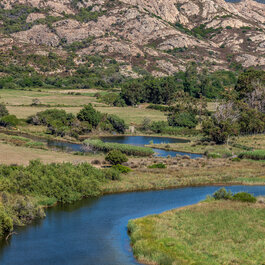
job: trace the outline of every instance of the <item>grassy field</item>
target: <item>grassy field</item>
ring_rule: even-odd
[[[36,98],[39,99],[40,103],[43,104],[57,105],[59,104],[79,106],[81,105],[88,104],[85,102],[95,102],[96,98],[92,97],[95,93],[87,93],[80,89],[80,95],[67,94],[73,91],[63,90],[35,90],[29,91],[21,90],[5,89],[1,89],[0,92],[1,101],[9,105],[32,105],[32,100]],[[78,91],[74,93],[79,93]],[[84,93],[85,94],[81,94],[81,92]]]
[[[103,94],[107,92],[104,91],[94,90],[45,90],[38,91],[38,90],[29,91],[6,89],[0,89],[0,102],[6,103],[10,114],[16,115],[19,118],[24,119],[31,115],[35,114],[38,112],[46,110],[49,107],[43,106],[31,106],[33,99],[38,98],[41,104],[50,105],[50,108],[54,108],[63,109],[67,112],[77,114],[84,105],[90,103],[99,111],[103,113],[114,114],[125,120],[126,124],[141,124],[144,118],[148,118],[152,121],[161,121],[167,118],[164,113],[156,110],[142,108],[142,107],[137,108],[129,107],[124,108],[118,107],[110,107],[98,101],[94,96],[95,93],[99,93]],[[69,93],[78,93],[78,95],[67,94]],[[63,106],[57,106],[59,105],[65,105]]]
[[[85,156],[74,155],[69,153],[58,152],[49,150],[34,149],[26,147],[8,145],[10,144],[0,143],[0,164],[5,164],[9,165],[11,164],[28,165],[29,161],[38,159],[44,163],[47,164],[56,162],[57,163],[70,162],[74,164],[82,163],[83,162],[87,162],[91,163],[95,159],[104,160],[97,155]]]
[[[154,215],[130,221],[128,226],[131,233],[131,241],[134,254],[141,263],[148,264],[161,264],[165,265],[174,264],[203,264],[207,265],[232,264],[264,264],[265,258],[265,222],[265,204],[253,204],[231,201],[216,201],[214,202],[204,203],[171,211],[166,212],[159,215]]]

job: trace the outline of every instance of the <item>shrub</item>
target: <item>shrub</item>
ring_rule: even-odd
[[[45,125],[47,126],[57,123],[63,126],[69,126],[74,119],[74,115],[69,113],[68,115],[65,110],[55,109],[47,109],[47,110],[40,112],[39,112],[35,115],[28,117],[27,122],[32,124],[39,125]]]
[[[240,192],[236,193],[233,195],[231,191],[226,192],[228,191],[224,188],[222,188],[218,190],[213,194],[213,198],[216,200],[234,200],[238,201],[247,202],[255,203],[257,200],[254,196],[246,192]]]
[[[162,169],[166,168],[166,165],[162,163],[158,163],[148,166],[148,168],[162,168]]]
[[[196,119],[196,115],[192,113],[186,112],[185,111],[183,112],[172,113],[172,114],[168,116],[168,122],[170,126],[182,127],[195,128],[198,123],[198,120]]]
[[[237,193],[233,195],[233,199],[237,201],[248,202],[255,203],[257,200],[253,195],[246,192],[241,192]]]
[[[239,128],[237,123],[230,121],[232,120],[222,121],[218,121],[214,118],[213,118],[203,121],[202,126],[203,133],[213,141],[217,144],[222,144],[226,142],[229,138],[231,136],[238,135]]]
[[[128,160],[127,156],[120,151],[118,150],[113,150],[109,152],[105,158],[105,160],[109,162],[114,165],[122,164],[123,163],[128,161]]]
[[[10,192],[22,195],[28,195],[53,198],[57,201],[63,202],[63,203],[76,201],[84,197],[101,195],[101,184],[104,178],[104,172],[91,166],[87,163],[84,163],[76,165],[69,163],[58,164],[54,163],[47,165],[45,165],[38,160],[30,162],[29,166],[24,167],[22,166],[12,166],[0,165],[0,192],[3,191]]]
[[[141,124],[141,130],[146,131],[148,131],[150,129],[151,119],[147,117],[144,117],[144,118]]]
[[[30,116],[27,120],[27,122],[36,125],[43,125],[47,126],[48,133],[50,133],[54,135],[58,135],[63,136],[70,132],[72,124],[74,123],[76,119],[74,115],[70,113],[66,113],[66,111],[65,110],[55,109],[47,109],[47,110],[40,112],[39,111],[36,115]],[[77,128],[75,125],[75,129]]]
[[[110,169],[105,169],[104,171],[104,175],[106,179],[111,180],[118,180],[122,179],[120,177],[120,171],[114,168],[108,168]]]
[[[150,128],[153,132],[158,133],[162,133],[165,127],[168,126],[167,122],[163,121],[159,121],[155,122],[152,122]]]
[[[110,123],[113,127],[118,133],[122,133],[122,134],[124,133],[126,129],[126,125],[123,119],[122,119],[115,115],[108,115],[108,117],[107,118]]]
[[[0,118],[4,116],[7,116],[9,113],[4,103],[0,103]]]
[[[13,230],[13,222],[11,218],[6,212],[1,202],[0,204],[0,237],[4,235],[6,233]]]
[[[102,116],[100,112],[96,111],[91,104],[87,104],[89,105],[84,106],[84,108],[80,110],[81,111],[77,114],[77,118],[81,121],[85,121],[92,125],[93,127],[97,127],[97,126],[101,120]]]
[[[117,164],[118,165],[114,165],[111,167],[117,170],[121,173],[125,173],[124,174],[128,173],[132,171],[131,168],[128,167],[123,165]]]
[[[213,198],[216,200],[227,200],[232,199],[233,195],[231,191],[228,191],[224,188],[220,188],[220,189],[216,191],[213,195]]]
[[[9,127],[16,127],[19,123],[19,119],[16,119],[18,118],[14,115],[5,115],[7,116],[3,116],[0,120],[0,126]]]

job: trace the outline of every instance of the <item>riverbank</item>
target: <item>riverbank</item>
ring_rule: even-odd
[[[265,254],[264,250],[265,244],[265,226],[264,222],[265,214],[265,204],[257,203],[246,203],[234,201],[212,201],[173,210],[157,215],[153,215],[130,221],[128,226],[131,238],[131,242],[134,254],[139,262],[145,264],[203,264],[207,265],[220,264],[261,264],[265,261]]]
[[[129,163],[129,167],[135,167],[132,172],[121,176],[121,181],[110,182],[103,184],[103,193],[114,193],[149,190],[156,190],[191,186],[212,185],[230,185],[234,184],[253,185],[265,185],[264,161],[259,161],[245,160],[235,161],[227,159],[208,159],[204,158],[198,159],[176,158],[169,159],[156,159],[152,160],[138,159]],[[156,162],[165,163],[166,168],[162,169],[154,169],[148,168],[148,165]]]
[[[202,142],[199,138],[189,137],[187,138],[191,141],[184,143],[156,144],[152,144],[147,145],[148,147],[181,152],[185,152],[197,154],[202,154],[211,155],[219,157],[227,157],[240,154],[244,151],[249,150],[265,150],[265,134],[258,134],[256,135],[240,136],[234,139],[228,144],[218,145],[212,142]]]
[[[98,189],[99,195],[114,193],[154,190],[170,189],[182,187],[188,187],[208,185],[230,185],[234,184],[249,185],[265,185],[264,165],[264,161],[241,160],[225,158],[205,158],[190,159],[189,156],[180,156],[168,158],[156,157],[145,157],[143,158],[130,156],[126,165],[133,170],[127,174],[122,174],[119,180],[113,181],[108,180],[100,182]],[[0,143],[0,147],[2,151],[0,155],[0,163],[12,165],[28,165],[30,161],[38,159],[43,163],[49,165],[52,163],[62,163],[69,162],[74,166],[84,163],[89,163],[100,169],[108,167],[104,159],[104,154],[96,154],[90,153],[86,155],[72,153],[53,151],[45,146],[37,145],[38,142],[29,139],[22,136],[6,135],[2,135],[3,143]],[[149,168],[155,164],[163,164],[166,168]],[[51,187],[55,193],[62,185],[57,182],[58,186]],[[77,182],[73,187],[73,191],[77,188],[79,184]],[[189,142],[179,143],[186,146]],[[45,187],[49,189],[50,181]],[[38,176],[38,169],[34,174]],[[34,198],[41,189],[36,194],[32,194]],[[17,196],[12,190],[12,195]],[[51,197],[53,202],[58,202]],[[0,191],[7,191],[6,188]]]

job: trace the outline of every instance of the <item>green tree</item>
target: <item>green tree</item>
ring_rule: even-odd
[[[184,91],[188,93],[189,95],[197,97],[199,96],[200,90],[198,76],[197,66],[195,62],[191,62],[193,63],[189,64],[185,72],[183,86],[184,84]]]
[[[235,89],[238,93],[239,99],[242,99],[246,97],[249,93],[253,92],[253,91],[259,82],[263,87],[264,90],[265,88],[265,72],[264,70],[248,69],[239,75],[237,83],[235,87]]]
[[[108,120],[116,131],[119,133],[125,133],[126,128],[126,124],[125,124],[124,120],[115,115],[108,115],[107,120],[108,118]]]
[[[168,122],[170,126],[181,127],[195,128],[198,123],[198,121],[195,114],[185,111],[181,112],[175,112],[168,116]]]
[[[80,110],[81,111],[77,114],[77,118],[81,121],[85,121],[92,125],[93,127],[97,127],[97,126],[100,122],[102,117],[101,113],[97,111],[93,108],[92,104],[87,104],[89,105],[84,106],[84,108]]]

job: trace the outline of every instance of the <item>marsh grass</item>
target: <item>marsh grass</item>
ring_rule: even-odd
[[[91,140],[86,140],[85,139],[84,144],[93,148],[99,151],[108,152],[114,150],[118,150],[127,155],[142,156],[150,156],[154,154],[154,151],[151,149],[152,148],[135,146],[127,144],[122,144],[116,143],[104,142],[100,140],[96,139],[89,139]]]
[[[239,155],[240,158],[244,158],[256,160],[265,160],[265,150],[254,150],[256,151],[251,151],[243,152],[240,154]]]
[[[169,211],[159,215],[154,215],[130,221],[128,225],[134,254],[137,259],[143,263],[150,264],[203,264],[207,265],[222,264],[263,264],[265,257],[265,225],[264,221],[265,217],[265,204],[253,204],[231,201],[215,201],[200,204],[182,209],[178,210]]]
[[[118,192],[125,192],[139,190],[147,190],[154,189],[154,190],[187,186],[207,185],[216,184],[228,184],[265,185],[264,163],[260,161],[242,160],[236,163],[231,161],[231,162],[226,159],[205,159],[200,162],[193,161],[181,162],[176,159],[171,159],[177,164],[172,166],[168,166],[164,169],[150,169],[145,166],[141,168],[141,163],[140,159],[130,159],[130,167],[134,169],[133,171],[121,177],[121,181],[115,183],[111,182],[105,184],[103,189],[105,193]]]

